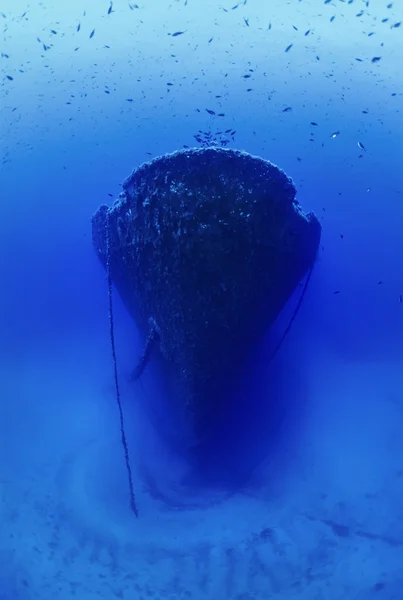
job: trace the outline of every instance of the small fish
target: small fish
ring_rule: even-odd
[[[364,151],[366,151],[366,150],[363,144],[362,143],[358,141],[357,144],[360,149]]]
[[[287,112],[290,112],[292,109],[292,107],[288,106],[286,107],[282,110],[283,113]]]
[[[293,25],[294,26],[292,26],[295,31],[298,31],[298,28],[297,27]]]
[[[225,114],[223,113],[218,113],[217,116],[220,117],[225,117]]]
[[[81,24],[79,22],[76,29],[77,32],[79,32],[81,28]]]
[[[371,59],[371,63],[373,63],[373,64],[378,62],[382,59],[381,58],[380,56],[376,56]]]
[[[340,293],[340,290],[337,290],[332,293],[335,295],[336,295]]]
[[[213,40],[214,39],[212,36],[208,41],[209,45]]]
[[[385,23],[389,21],[389,18],[385,18],[380,21],[383,23]]]
[[[214,115],[216,114],[215,111],[214,111],[210,109],[206,109],[207,112],[209,113],[207,114]]]
[[[399,296],[399,303],[403,303],[403,296],[401,293]]]
[[[113,194],[110,193],[106,194],[110,197],[113,197]]]
[[[389,3],[386,8],[389,9],[391,9],[393,7],[393,3]]]
[[[340,131],[335,131],[337,132],[333,132],[330,136],[331,139],[333,139],[339,136],[340,135]]]
[[[318,123],[316,122],[311,122],[309,123],[313,126],[318,126]]]
[[[330,3],[332,0],[325,0],[324,3],[325,5]]]
[[[285,50],[286,53],[290,51],[290,50],[293,46],[293,44],[291,44],[287,46]]]
[[[305,30],[304,36],[308,36],[311,31],[309,28],[306,32]]]
[[[113,5],[113,3],[111,2],[107,12],[108,16],[109,15],[112,13]]]
[[[14,79],[12,76],[8,75],[6,75],[7,79],[11,81]]]
[[[392,30],[393,28],[397,28],[401,26],[401,21],[395,23],[391,26]]]
[[[95,33],[95,29],[93,29],[89,36],[90,39],[93,38],[93,37]]]
[[[57,35],[57,31],[53,29],[51,29],[51,33],[54,35]]]
[[[247,27],[248,26],[249,28],[249,19],[248,19],[244,17],[243,19]]]
[[[177,31],[171,34],[167,34],[170,35],[173,37],[176,37],[184,34],[186,32],[184,31]]]

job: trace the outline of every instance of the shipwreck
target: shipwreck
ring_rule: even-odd
[[[241,151],[220,148],[184,149],[159,157],[136,168],[123,183],[121,193],[111,206],[101,205],[92,218],[93,245],[101,262],[110,269],[110,276],[144,338],[144,349],[132,378],[139,378],[149,362],[156,355],[164,364],[164,375],[169,377],[167,407],[171,401],[182,410],[189,430],[196,440],[206,434],[217,415],[231,403],[229,391],[234,370],[241,368],[247,354],[272,325],[303,277],[314,265],[320,241],[321,227],[314,213],[305,214],[297,200],[294,183],[282,170],[268,161]]]

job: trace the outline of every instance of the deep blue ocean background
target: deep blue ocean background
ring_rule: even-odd
[[[0,137],[0,279],[0,600],[98,599],[231,600],[303,599],[316,600],[401,600],[403,596],[403,100],[401,64],[403,55],[403,0],[244,0],[137,0],[84,0],[0,1],[1,48]],[[204,484],[159,436],[145,406],[160,393],[155,366],[151,363],[139,383],[129,384],[128,375],[139,358],[144,341],[116,293],[114,297],[116,349],[139,518],[131,514],[113,379],[105,272],[92,249],[91,217],[100,204],[114,201],[131,170],[150,158],[188,146],[198,146],[197,132],[272,161],[293,178],[303,210],[316,212],[324,228],[320,252],[302,307],[278,355],[270,362],[270,353],[284,331],[301,293],[300,286],[271,332],[267,332],[240,386],[241,394],[260,397],[277,418],[244,413],[217,451],[238,467],[245,477],[232,479],[232,470],[215,486]],[[216,132],[236,130],[230,137]]]

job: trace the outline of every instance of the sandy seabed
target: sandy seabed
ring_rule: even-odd
[[[179,507],[167,504],[142,481],[139,465],[135,465],[136,494],[141,516],[137,521],[128,508],[127,488],[118,430],[108,425],[116,407],[108,407],[111,393],[100,388],[93,360],[86,365],[84,358],[76,375],[70,361],[38,357],[29,366],[6,367],[2,379],[0,438],[0,600],[64,600],[68,598],[115,600],[266,600],[270,598],[320,600],[383,600],[400,600],[403,596],[403,391],[399,365],[348,363],[328,360],[326,368],[312,367],[308,414],[298,443],[279,450],[287,453],[287,473],[282,477],[273,477],[277,465],[284,464],[276,455],[260,467],[247,489],[223,497],[212,492],[201,506]],[[175,485],[167,476],[166,486]]]

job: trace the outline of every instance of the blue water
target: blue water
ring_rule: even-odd
[[[1,0],[0,241],[0,600],[96,599],[226,600],[309,599],[400,600],[403,596],[403,200],[403,139],[401,58],[403,54],[403,1],[250,0],[236,4],[211,0],[150,1],[48,0],[38,3]],[[153,421],[146,407],[162,401],[156,366],[151,362],[140,382],[130,385],[128,375],[139,358],[144,341],[116,293],[114,299],[116,346],[122,399],[139,519],[130,511],[127,479],[120,437],[109,335],[107,284],[91,243],[91,216],[100,204],[112,202],[132,169],[153,157],[187,146],[197,146],[208,132],[219,144],[231,128],[228,145],[269,159],[293,178],[302,207],[316,212],[324,228],[319,257],[299,314],[274,361],[269,360],[271,350],[285,329],[299,297],[300,287],[271,332],[266,334],[239,387],[240,398],[260,397],[260,404],[234,418],[233,439],[224,439],[215,451],[239,472],[209,486],[158,433],[154,422],[170,418],[165,406]]]

